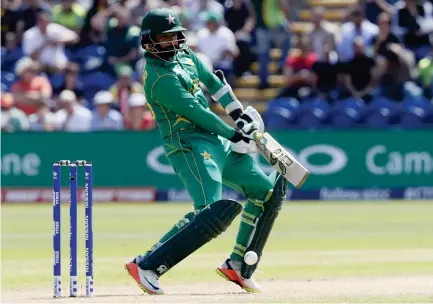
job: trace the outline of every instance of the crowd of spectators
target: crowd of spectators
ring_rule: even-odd
[[[180,18],[186,28],[189,47],[195,51],[209,69],[222,69],[233,87],[237,78],[251,73],[251,62],[259,62],[258,90],[270,88],[268,67],[271,60],[271,48],[280,48],[282,56],[278,59],[276,74],[284,76],[285,86],[276,97],[292,97],[301,101],[310,96],[319,96],[332,104],[350,96],[359,98],[368,103],[374,96],[381,95],[397,102],[403,100],[408,93],[421,95],[427,99],[433,99],[433,5],[431,0],[364,0],[349,8],[342,24],[327,22],[325,8],[315,7],[312,11],[312,29],[298,36],[292,31],[293,15],[287,1],[233,0],[3,0],[2,5],[1,37],[2,83],[1,110],[3,131],[95,131],[128,129],[145,130],[156,128],[147,106],[141,82],[144,60],[140,42],[140,22],[145,13],[153,8],[170,7]]]

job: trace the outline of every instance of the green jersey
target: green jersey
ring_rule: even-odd
[[[178,132],[189,130],[204,131],[213,134],[219,135],[227,139],[231,139],[235,133],[235,129],[228,125],[210,110],[208,102],[200,86],[200,81],[204,84],[212,95],[218,92],[225,85],[218,77],[208,70],[190,49],[186,48],[181,50],[169,61],[158,59],[146,53],[145,58],[146,62],[143,75],[144,83],[144,88],[149,108],[158,127],[162,137],[166,138]],[[224,107],[234,101],[234,98],[229,92],[219,98],[219,101]]]

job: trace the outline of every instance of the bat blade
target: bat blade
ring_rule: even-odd
[[[296,187],[299,188],[303,185],[309,175],[310,172],[301,164],[273,138],[270,134],[266,132],[262,134],[256,132],[254,135],[254,139],[256,143],[259,153],[281,174],[291,183]]]

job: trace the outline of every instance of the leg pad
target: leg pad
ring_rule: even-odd
[[[257,221],[253,236],[245,252],[252,251],[256,252],[259,258],[256,264],[252,265],[248,265],[244,262],[242,262],[241,273],[242,277],[249,279],[256,269],[260,260],[262,253],[272,229],[275,221],[281,209],[286,196],[288,186],[288,182],[283,176],[279,175],[276,181],[271,198],[266,202],[264,204],[264,210]]]
[[[170,238],[156,248],[138,263],[139,267],[145,270],[151,270],[160,276],[173,267],[185,258],[208,242],[219,235],[226,230],[234,219],[242,210],[241,204],[233,200],[222,200],[215,202],[203,209],[198,213],[175,234]]]

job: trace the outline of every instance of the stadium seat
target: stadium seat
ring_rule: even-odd
[[[53,88],[53,90],[55,90],[61,87],[64,83],[64,74],[57,73],[50,76],[49,75],[49,80]]]
[[[92,108],[92,100],[94,95],[98,92],[104,90],[108,90],[116,82],[116,78],[107,73],[99,72],[92,72],[92,73],[81,75],[79,76],[79,80],[83,85],[82,89],[85,95],[84,98],[89,101],[90,108]]]
[[[15,81],[16,81],[16,77],[14,73],[2,71],[1,74],[1,87],[2,91],[8,92],[12,86]]]
[[[391,100],[384,97],[377,97],[366,107],[365,116],[365,123],[366,127],[373,128],[387,128],[394,124],[398,122],[399,117],[399,113],[398,104]]]
[[[339,102],[337,101],[335,106],[331,109],[331,117],[332,125],[337,128],[352,128],[356,127],[358,123],[362,121],[364,117],[365,104],[363,100],[355,98],[349,98]]]
[[[327,123],[329,118],[330,108],[328,102],[325,100],[317,99],[308,100],[303,102],[300,108],[298,122],[299,127],[306,129],[316,129],[322,125]]]
[[[406,128],[423,128],[425,123],[433,122],[433,108],[432,104],[422,97],[416,98],[407,98],[402,102],[401,107],[402,114],[401,117],[401,127]]]
[[[68,55],[72,57],[71,60],[78,63],[80,67],[80,72],[90,72],[95,71],[103,65],[106,55],[106,51],[105,47],[99,45],[93,44],[95,45],[90,45],[85,47],[78,50],[75,53]]]
[[[289,128],[291,123],[293,120],[291,111],[285,108],[277,106],[273,107],[269,108],[266,112],[264,116],[267,131],[268,130],[272,130],[285,129]]]
[[[17,48],[12,51],[8,52],[5,48],[1,47],[1,66],[2,72],[8,71],[9,72],[14,72],[16,62],[21,59],[24,55],[22,48]]]

